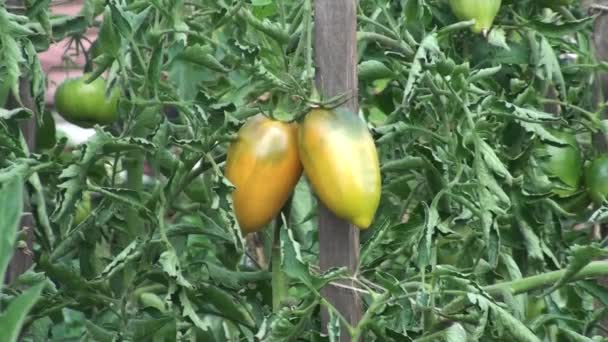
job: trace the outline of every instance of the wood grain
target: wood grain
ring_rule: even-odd
[[[24,212],[22,216],[20,229],[27,231],[26,238],[27,248],[17,248],[7,268],[4,278],[4,282],[9,285],[20,275],[30,268],[33,263],[32,253],[33,243],[33,230],[35,224],[27,196],[27,191],[24,186]],[[23,122],[21,126],[22,131],[30,151],[35,151],[36,121],[35,116],[30,119]],[[21,100],[24,106],[35,112],[35,108],[34,101],[32,97],[29,79],[21,78],[19,82],[19,91]],[[12,108],[20,106],[13,98],[10,98],[7,107]]]
[[[355,114],[358,110],[357,89],[358,83],[356,53],[357,49],[356,36],[356,0],[315,0],[315,39],[314,43],[316,68],[316,84],[319,91],[324,97],[328,98],[347,93],[351,98],[343,105]],[[320,269],[325,270],[334,267],[341,267],[346,266],[352,273],[356,272],[359,258],[359,229],[338,218],[320,203],[319,210]],[[356,325],[361,318],[361,302],[357,293],[346,288],[328,285],[321,293],[336,307],[351,325]],[[340,341],[350,341],[350,336],[343,328]],[[322,316],[324,330],[328,321],[328,313],[323,311]],[[353,286],[351,281],[343,283],[349,287]]]

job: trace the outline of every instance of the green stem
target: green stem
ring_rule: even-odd
[[[515,295],[524,293],[548,287],[552,285],[560,279],[566,272],[565,268],[564,270],[555,271],[532,276],[520,279],[496,284],[483,287],[484,291],[493,296],[503,295],[506,292]],[[608,275],[608,261],[595,261],[586,266],[570,280],[570,282],[588,278],[596,278]],[[442,308],[444,312],[455,312],[465,306],[465,298],[461,295]]]
[[[414,51],[411,47],[400,41],[393,39],[381,34],[373,32],[357,32],[357,42],[372,41],[389,48],[391,48],[403,54],[407,57],[410,57],[414,55]]]
[[[281,269],[281,264],[280,233],[281,224],[280,223],[280,218],[276,218],[277,222],[274,229],[275,230],[272,251],[272,257],[271,262],[272,266],[272,276],[273,302],[272,300],[273,308],[273,312],[277,312],[280,310],[282,301],[287,297],[288,288],[287,285],[287,279]]]
[[[351,337],[351,341],[355,342],[359,342],[361,340],[361,336],[364,331],[365,327],[375,321],[377,316],[377,311],[384,308],[387,300],[389,296],[389,292],[386,292],[373,301],[359,322],[356,327],[353,328]]]
[[[569,107],[579,112],[584,115],[587,119],[594,123],[598,123],[598,113],[591,112],[581,107],[562,101],[554,99],[542,99],[539,101],[543,104],[557,104],[557,105]]]
[[[548,287],[552,285],[564,276],[566,269],[555,271],[532,276],[520,279],[487,286],[483,288],[485,291],[492,295],[498,295],[503,293],[506,291],[514,295]],[[576,276],[571,279],[572,281],[590,278],[594,278],[608,275],[608,261],[596,261],[590,263],[579,272]]]
[[[127,187],[134,191],[140,192],[143,187],[144,154],[140,151],[130,153],[128,162],[127,163]],[[144,231],[144,227],[141,225],[142,221],[139,217],[138,212],[136,208],[129,208],[126,215],[127,226],[129,234],[129,240],[141,235]]]
[[[282,259],[280,237],[282,222],[282,215],[285,215],[286,220],[288,220],[290,215],[292,198],[290,197],[281,210],[281,212],[275,220],[274,235],[271,260],[272,274],[272,280],[273,312],[277,312],[281,309],[281,304],[288,294],[289,282],[285,274],[281,269]]]
[[[313,15],[312,4],[311,0],[305,0],[305,10],[304,14],[306,17],[305,21],[306,37],[306,66],[305,73],[306,71],[306,76],[310,81],[310,90],[315,89],[315,80],[313,66],[313,45],[312,41],[313,31],[312,17]]]

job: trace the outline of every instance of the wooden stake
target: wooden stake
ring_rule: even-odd
[[[356,51],[357,53],[356,28],[356,0],[314,0],[315,25],[314,34],[315,38],[314,43],[316,70],[316,86],[325,99],[346,93],[351,98],[343,106],[352,111],[355,116],[358,110],[357,89],[358,85]],[[359,229],[338,218],[325,207],[319,203],[320,267],[322,271],[334,267],[341,267],[346,266],[353,274],[357,268],[359,257]],[[357,324],[361,318],[361,302],[357,293],[351,290],[329,285],[321,291],[324,296],[346,319],[353,326]],[[350,334],[343,328],[340,341],[350,341]],[[328,315],[325,310],[322,314],[323,328],[327,329]],[[352,281],[345,284],[352,288]]]

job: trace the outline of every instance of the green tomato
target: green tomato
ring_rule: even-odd
[[[546,175],[559,179],[567,188],[561,188],[557,187],[552,191],[560,197],[566,197],[571,195],[578,190],[582,176],[583,170],[583,161],[579,145],[574,135],[567,132],[559,131],[550,131],[552,135],[563,141],[566,145],[558,145],[548,142],[537,145],[533,152],[539,161],[540,167]]]
[[[545,313],[547,307],[544,298],[535,298],[529,297],[528,302],[526,309],[526,315],[527,319],[531,321],[535,319],[544,313]]]
[[[470,20],[474,19],[475,23],[471,30],[475,33],[487,32],[492,26],[494,20],[501,6],[501,0],[450,0],[449,3],[454,14],[461,20]]]
[[[608,154],[594,159],[587,168],[585,173],[587,190],[592,200],[598,205],[602,203],[608,195]]]
[[[76,209],[76,211],[73,222],[75,226],[81,223],[90,215],[91,211],[91,197],[89,192],[84,192],[83,195],[82,200],[77,204]]]
[[[66,80],[58,88],[55,94],[55,106],[60,115],[70,122],[84,128],[88,128],[92,127],[96,124],[103,125],[107,125],[112,123],[118,119],[118,100],[120,95],[118,89],[113,89],[109,98],[105,96],[106,81],[100,77],[87,85],[86,81],[90,75],[86,74],[80,77]]]

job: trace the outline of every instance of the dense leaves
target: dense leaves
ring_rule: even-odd
[[[602,340],[600,323],[608,300],[608,292],[591,279],[608,273],[608,264],[595,260],[607,254],[599,226],[608,219],[603,200],[590,205],[588,187],[581,179],[587,161],[598,157],[591,138],[603,139],[604,126],[590,90],[597,74],[607,68],[594,58],[589,37],[593,20],[579,4],[561,7],[530,0],[505,0],[487,35],[474,33],[475,21],[460,21],[445,0],[358,1],[359,115],[373,134],[380,158],[382,190],[379,209],[370,228],[361,234],[361,259],[356,275],[339,268],[320,273],[315,198],[305,178],[298,183],[291,204],[262,232],[244,237],[234,216],[231,199],[233,184],[223,177],[227,148],[246,119],[259,113],[282,120],[298,120],[313,107],[345,99],[321,99],[313,87],[313,8],[311,0],[127,1],[88,1],[77,16],[50,16],[48,1],[27,1],[23,14],[0,8],[0,180],[3,197],[16,175],[26,181],[27,198],[35,218],[34,267],[3,290],[1,321],[27,324],[21,339],[28,341],[238,341],[337,340],[342,316],[319,295],[324,285],[350,279],[363,299],[365,313],[360,324],[346,330],[366,341],[519,341]],[[104,75],[108,87],[120,88],[119,121],[96,129],[93,137],[79,146],[69,146],[66,138],[52,136],[40,150],[29,151],[18,128],[22,121],[34,115],[41,129],[50,123],[44,103],[45,78],[35,53],[47,49],[49,43],[69,35],[76,44],[87,26],[100,26],[96,53],[88,52],[91,80]],[[16,224],[16,188],[8,201],[0,201],[0,220],[12,220],[0,229],[10,231]],[[11,235],[3,235],[1,263],[13,248]],[[91,194],[91,213],[83,219],[81,201]],[[320,310],[329,311],[329,325],[322,328]],[[24,320],[38,293],[42,295]],[[567,150],[567,163],[557,153]]]

